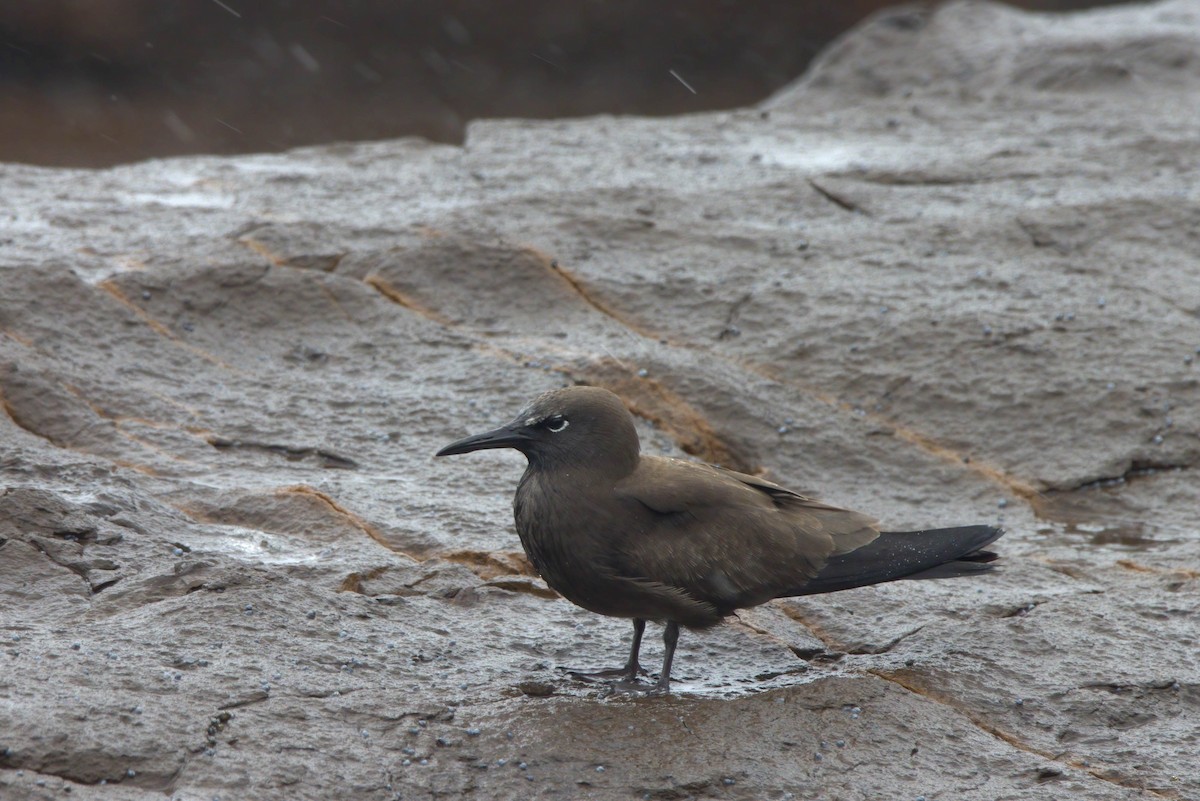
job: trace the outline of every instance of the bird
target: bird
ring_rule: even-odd
[[[901,579],[929,579],[967,576],[990,571],[998,554],[984,549],[1005,533],[998,527],[977,525],[904,532],[882,532],[873,517],[816,500],[759,477],[700,462],[643,454],[632,416],[618,395],[599,387],[575,385],[537,395],[509,424],[455,441],[436,453],[440,457],[496,448],[514,448],[526,456],[528,464],[515,492],[514,507],[516,530],[529,561],[548,586],[569,601],[593,613],[633,620],[633,641],[624,667],[584,675],[617,679],[609,689],[660,694],[669,692],[673,659],[680,628],[707,630],[738,610],[756,606],[773,599],[831,592]],[[641,643],[647,620],[663,624],[664,662],[653,686],[639,683]]]

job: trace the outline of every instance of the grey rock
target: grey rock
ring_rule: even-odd
[[[0,165],[6,207],[0,225],[0,741],[0,798],[191,798],[596,797],[1111,799],[1200,796],[1195,740],[1198,694],[1200,383],[1183,357],[1200,343],[1200,198],[1195,180],[1200,11],[1184,0],[1060,15],[1035,15],[981,2],[880,15],[837,42],[803,79],[758,108],[677,118],[475,122],[463,148],[409,140],[312,148],[279,155],[171,159],[92,172]],[[604,700],[557,668],[608,666],[628,627],[572,608],[532,575],[512,531],[510,501],[519,455],[483,453],[468,468],[431,459],[441,443],[504,418],[536,392],[576,380],[606,385],[628,401],[646,450],[721,462],[877,515],[889,527],[1003,518],[1005,570],[983,582],[894,585],[771,604],[682,644],[676,698]]]

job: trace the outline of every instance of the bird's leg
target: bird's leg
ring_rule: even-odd
[[[656,693],[669,693],[670,676],[674,654],[679,635],[679,624],[674,621],[667,621],[663,632],[664,650],[663,663],[659,679],[652,691]]]
[[[635,682],[641,670],[639,659],[640,647],[646,623],[644,619],[634,617],[633,622],[634,634],[628,661],[623,667],[595,671],[567,670],[568,674],[577,679],[588,681],[612,679],[616,678],[628,682]]]
[[[640,647],[646,623],[645,619],[639,618],[633,618],[634,633],[629,658],[624,669],[624,679],[631,682],[636,680],[640,669],[639,657]]]

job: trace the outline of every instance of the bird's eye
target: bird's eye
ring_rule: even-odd
[[[565,417],[559,416],[554,416],[546,419],[544,422],[546,429],[554,433],[558,433],[566,429],[570,422]]]

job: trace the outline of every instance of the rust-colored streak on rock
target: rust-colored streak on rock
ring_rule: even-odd
[[[748,633],[755,636],[759,636],[771,641],[780,647],[787,650],[792,650],[791,645],[786,639],[761,627],[755,625],[741,618],[736,613],[726,620],[726,625],[737,627],[742,629]]]
[[[50,444],[59,445],[49,438],[25,424],[21,419],[19,414],[12,406],[4,395],[1,387],[0,389],[0,407],[13,424],[32,435],[51,442]]]
[[[558,594],[548,587],[527,577],[519,577],[511,576],[502,576],[487,581],[484,586],[498,588],[511,592],[522,593],[545,599],[551,600],[561,598]]]
[[[244,237],[237,240],[239,244],[241,244],[250,250],[266,259],[274,266],[281,266],[285,264],[285,259],[274,253],[264,244],[258,241],[248,237]]]
[[[1014,496],[1028,502],[1039,517],[1046,518],[1041,512],[1044,499],[1037,489],[1029,483],[998,468],[942,445],[929,435],[879,414],[863,410],[831,393],[806,383],[779,377],[771,366],[748,361],[740,361],[736,363],[748,372],[790,387],[823,404],[844,413],[863,419],[891,432],[896,439],[913,446],[927,454],[966,470],[1004,488]]]
[[[36,347],[33,342],[26,337],[11,330],[4,328],[0,328],[0,334],[1,334],[28,348],[36,350]]]
[[[527,248],[528,252],[536,257],[546,270],[564,283],[585,304],[601,314],[611,319],[635,334],[649,338],[659,338],[656,334],[645,329],[599,299],[588,289],[584,283],[555,260],[533,248]]]
[[[169,340],[176,345],[225,370],[235,373],[242,374],[239,370],[215,356],[195,346],[185,342],[166,326],[152,317],[143,309],[123,294],[112,280],[108,279],[99,283],[99,287],[128,309],[152,330]]]
[[[362,585],[363,581],[369,581],[375,579],[384,574],[387,570],[387,566],[381,566],[365,572],[354,572],[349,574],[342,582],[337,591],[340,592],[351,592],[363,594],[364,590]]]
[[[748,473],[758,472],[761,468],[750,463],[733,445],[726,443],[702,414],[679,395],[656,380],[635,375],[617,363],[609,360],[596,362],[585,377],[589,382],[610,390],[622,398],[631,413],[652,423],[670,436],[684,452],[711,463]]]
[[[1142,564],[1129,559],[1116,560],[1117,565],[1122,568],[1134,572],[1153,574],[1177,576],[1190,579],[1200,578],[1200,570],[1185,568],[1175,568],[1169,569],[1156,567]]]
[[[63,442],[41,431],[24,419],[20,413],[8,400],[0,387],[0,408],[13,424],[33,436],[45,441],[58,448],[94,457],[99,456],[90,451]],[[128,460],[108,457],[113,464],[150,476],[159,476],[159,472],[152,467]],[[131,441],[136,442],[166,455],[171,456],[161,450],[130,435],[123,431],[114,422],[114,430]],[[67,385],[62,384],[63,388],[70,389]]]
[[[327,505],[333,512],[342,517],[354,527],[362,531],[382,546],[394,552],[404,553],[392,545],[381,532],[363,519],[343,507],[326,494],[312,487],[305,485],[296,485],[278,490],[278,494],[299,494],[315,498]]]
[[[491,552],[471,550],[459,550],[434,554],[443,559],[465,566],[483,580],[488,581],[504,576],[537,576],[536,571],[523,554],[518,552]]]
[[[830,652],[845,653],[850,649],[840,642],[807,616],[795,601],[784,601],[777,603],[777,607],[789,618],[797,622],[823,643]]]
[[[1157,797],[1173,799],[1178,798],[1178,793],[1147,787],[1133,779],[1127,778],[1109,770],[1102,770],[1079,760],[1063,758],[1062,753],[1045,750],[1024,741],[1014,734],[986,721],[980,713],[964,705],[956,699],[942,694],[930,688],[920,681],[920,675],[907,671],[889,671],[878,669],[868,669],[869,673],[899,686],[912,693],[957,711],[979,729],[1019,750],[1087,773],[1095,778],[1117,786],[1139,790]]]
[[[453,322],[436,311],[421,304],[411,298],[379,276],[373,274],[367,276],[363,279],[365,283],[373,288],[389,300],[432,321],[444,326],[453,327]]]
[[[98,287],[106,292],[132,312],[148,326],[157,333],[175,342],[183,344],[177,335],[166,326],[152,317],[143,309],[127,297],[116,285],[112,280],[108,279],[99,283]]]
[[[355,319],[324,282],[318,276],[317,281],[317,286],[322,293],[344,318],[350,321]]]
[[[1040,495],[1037,489],[1028,483],[1007,473],[1001,469],[965,455],[939,444],[932,438],[913,429],[889,421],[885,424],[893,429],[895,435],[898,439],[915,446],[926,453],[963,468],[1007,489],[1013,495],[1026,501],[1033,507],[1034,512],[1038,513]]]

